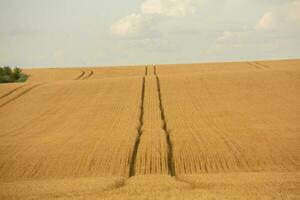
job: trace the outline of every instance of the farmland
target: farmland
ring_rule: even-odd
[[[29,75],[28,81],[21,83],[0,84],[0,199],[241,199],[300,199],[300,60],[281,60],[279,61],[263,61],[220,63],[134,66],[122,67],[92,67],[70,68],[24,69],[24,73]]]

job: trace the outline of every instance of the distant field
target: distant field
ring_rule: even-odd
[[[29,69],[23,71],[30,76],[25,83],[0,84],[0,199],[300,199],[300,60],[291,60],[247,62],[114,67],[100,67]]]

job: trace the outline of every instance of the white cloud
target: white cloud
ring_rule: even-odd
[[[218,38],[217,37],[217,41],[225,41],[230,39],[235,35],[234,32],[230,31],[224,31],[222,35]]]
[[[299,48],[296,41],[299,41],[300,29],[300,0],[295,1],[288,1],[273,8],[264,13],[255,26],[251,28],[243,28],[235,30],[231,30],[229,29],[224,31],[218,36],[207,50],[200,53],[206,56],[217,56],[226,58],[241,59],[254,57],[252,59],[263,58],[263,59],[270,58],[278,58],[293,55],[298,55],[297,51]]]
[[[122,18],[118,21],[115,23],[111,25],[111,33],[115,36],[122,38],[140,38],[144,37],[149,38],[153,38],[157,37],[158,33],[155,29],[155,24],[156,18],[148,15],[138,14],[134,13],[134,14],[129,15]]]
[[[255,28],[257,29],[255,30],[266,30],[270,29],[275,26],[275,22],[274,20],[273,13],[271,11],[267,11],[269,12],[266,12],[260,20],[258,24],[257,24]]]
[[[195,10],[195,6],[192,2],[191,0],[147,0],[142,3],[141,7],[141,11],[142,13],[151,14],[158,14],[168,16],[178,17],[181,16],[185,16],[190,12],[194,12]]]
[[[286,29],[284,30],[296,29],[300,27],[300,0],[295,0],[297,1],[289,1],[283,5],[272,10],[266,12],[261,18],[255,27],[256,31],[277,30],[281,30]]]
[[[111,27],[111,31],[114,35],[121,36],[134,35],[138,34],[141,28],[141,15],[135,13],[128,16],[126,16],[121,19],[117,22],[112,25]]]
[[[171,17],[184,17],[189,13],[193,13],[198,5],[199,0],[145,0],[141,5],[140,12],[129,15],[122,18],[118,21],[111,25],[111,33],[116,36],[120,37],[124,37],[128,38],[145,36],[149,37],[150,36],[157,35],[157,31],[155,31],[155,26],[158,21],[162,20],[164,16]]]

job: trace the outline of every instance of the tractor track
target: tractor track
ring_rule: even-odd
[[[82,78],[85,74],[85,71],[81,70],[81,74],[77,77],[73,80],[78,80]]]
[[[266,65],[262,64],[258,62],[247,62],[247,64],[248,64],[255,67],[255,68],[260,69],[270,69],[270,67]]]
[[[251,62],[247,62],[247,64],[251,65],[251,66],[256,68],[257,69],[263,69],[259,66],[258,66],[255,64]]]
[[[26,89],[22,92],[16,96],[5,102],[0,105],[0,109],[1,108],[13,101],[17,99],[26,94],[35,88],[36,88],[47,83],[48,82],[44,82],[42,83],[36,84],[32,86],[31,87]]]
[[[27,85],[23,85],[21,86],[20,86],[9,91],[1,96],[0,95],[0,99],[1,99],[9,95],[22,88],[26,86]]]
[[[154,66],[154,74],[156,77],[157,85],[157,89],[159,100],[159,107],[161,115],[161,119],[163,122],[163,129],[166,136],[167,145],[168,149],[168,166],[169,172],[171,176],[175,176],[176,175],[175,171],[173,155],[172,145],[170,137],[170,134],[167,127],[167,124],[165,116],[164,109],[162,101],[161,89],[159,77],[157,74],[156,66]]]
[[[168,152],[167,155],[167,165],[169,173],[170,176],[175,177],[175,170],[173,156],[172,145],[169,132],[168,131],[162,100],[161,90],[160,85],[160,81],[158,75],[157,76],[156,66],[153,66],[153,74],[155,77],[156,81],[159,104],[159,108],[162,122],[163,122],[163,126],[162,128],[165,134]],[[148,67],[145,67],[145,72],[143,78],[142,86],[141,99],[141,107],[138,130],[138,136],[134,145],[134,148],[131,161],[130,168],[129,178],[136,175],[136,171],[135,170],[136,166],[137,154],[139,148],[140,140],[141,137],[143,133],[142,128],[144,124],[144,118],[143,120],[144,112],[144,104],[145,94],[146,82],[146,78],[148,75]]]
[[[258,62],[254,62],[255,64],[263,67],[267,69],[270,69],[270,67],[264,64],[262,64]]]
[[[87,76],[81,78],[83,79],[80,80],[85,80],[91,77],[94,73],[93,69],[92,71],[91,69],[90,72]]]
[[[133,152],[132,154],[130,166],[129,177],[135,176],[136,172],[135,170],[137,155],[138,150],[140,142],[140,139],[142,135],[142,127],[144,123],[143,120],[144,112],[144,108],[145,90],[145,78],[147,75],[147,65],[145,68],[145,73],[143,77],[142,84],[141,99],[140,114],[139,121],[139,125],[137,129],[138,133],[138,136],[136,140],[133,148]]]

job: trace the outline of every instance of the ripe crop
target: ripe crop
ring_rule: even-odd
[[[0,85],[0,199],[241,199],[296,199],[300,197],[299,189],[300,177],[299,142],[300,122],[300,60],[273,61],[172,65],[113,67],[62,68],[50,69],[27,69],[23,71],[30,76],[26,83],[13,83]]]

